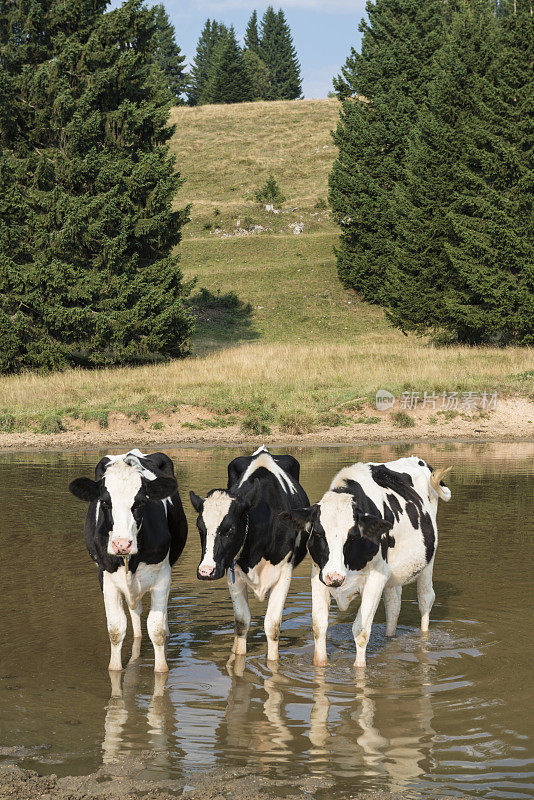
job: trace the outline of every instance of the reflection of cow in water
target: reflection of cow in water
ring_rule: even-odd
[[[279,513],[308,505],[309,501],[299,482],[300,464],[290,455],[274,456],[264,447],[260,447],[252,456],[236,458],[228,465],[228,489],[212,490],[204,500],[193,492],[189,493],[191,501],[198,514],[197,523],[201,539],[202,555],[197,574],[200,580],[211,581],[222,577],[226,572],[234,610],[235,623],[234,654],[246,654],[246,641],[251,619],[248,601],[248,588],[261,600],[270,592],[264,623],[268,646],[268,660],[278,659],[278,646],[283,610],[294,568],[301,562],[306,553],[307,532],[297,530]]]
[[[121,651],[127,625],[122,598],[128,603],[135,640],[141,637],[142,596],[147,592],[151,592],[151,607],[147,621],[148,632],[154,648],[156,673],[168,671],[164,648],[168,633],[167,606],[171,580],[171,569],[183,550],[187,536],[187,524],[179,493],[171,459],[162,453],[144,455],[137,449],[126,454],[103,457],[95,469],[95,480],[79,478],[71,482],[69,489],[77,498],[90,502],[85,522],[85,541],[89,553],[98,566],[99,578],[103,591],[111,647],[110,670],[122,669]]]

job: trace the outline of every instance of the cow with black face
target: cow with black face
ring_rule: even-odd
[[[439,497],[447,502],[452,495],[441,479],[448,470],[435,471],[419,458],[413,456],[388,463],[355,464],[340,471],[333,480],[329,489],[318,503],[308,508],[288,514],[296,529],[309,532],[308,548],[313,560],[312,577],[312,618],[315,643],[314,665],[322,666],[327,662],[326,639],[330,599],[334,596],[340,609],[346,610],[356,594],[361,594],[361,605],[352,629],[357,651],[355,666],[364,666],[367,646],[375,613],[383,591],[386,611],[386,632],[389,637],[395,634],[401,603],[402,586],[416,579],[422,631],[428,630],[430,612],[435,597],[432,585],[432,573],[437,542],[436,516]]]
[[[89,503],[85,524],[85,542],[90,555],[98,567],[100,584],[103,591],[108,630],[111,646],[110,670],[122,670],[121,651],[127,625],[123,604],[124,598],[130,611],[136,650],[141,637],[142,596],[147,592],[151,592],[151,607],[147,621],[148,632],[154,648],[156,673],[168,671],[164,648],[167,634],[167,604],[171,581],[171,569],[183,550],[187,536],[187,524],[176,482],[172,460],[162,453],[146,455],[135,449],[126,454],[103,457],[95,469],[95,480],[81,477],[70,483],[69,490],[74,496]]]
[[[274,456],[264,447],[260,447],[253,455],[236,458],[229,464],[227,489],[212,490],[204,499],[190,492],[191,501],[198,514],[197,522],[202,546],[202,556],[196,576],[203,581],[215,581],[226,573],[234,610],[235,634],[232,651],[237,655],[246,654],[246,640],[251,618],[248,602],[248,587],[260,601],[270,592],[264,623],[268,646],[268,660],[277,660],[282,614],[293,571],[306,555],[306,531],[296,531],[287,518],[280,516],[281,512],[299,508],[310,503],[299,482],[300,464],[290,455]]]

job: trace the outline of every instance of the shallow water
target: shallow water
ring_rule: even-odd
[[[91,473],[100,453],[18,454],[0,455],[1,548],[0,571],[0,754],[45,773],[82,774],[131,756],[144,778],[177,778],[193,785],[197,771],[246,767],[252,772],[277,779],[271,794],[286,796],[286,787],[312,776],[334,782],[330,790],[318,780],[316,798],[372,789],[402,790],[406,797],[471,794],[483,797],[526,798],[534,794],[534,771],[532,666],[534,525],[533,444],[415,445],[287,449],[301,461],[302,482],[312,501],[320,497],[336,470],[357,460],[387,460],[416,452],[435,466],[455,464],[449,483],[454,496],[449,504],[441,503],[438,519],[440,538],[435,571],[436,599],[428,638],[421,639],[414,586],[405,589],[397,638],[386,641],[383,606],[378,610],[369,647],[365,678],[353,670],[354,645],[350,631],[358,603],[343,614],[332,605],[328,643],[330,662],[326,669],[313,669],[308,558],[296,572],[284,612],[278,671],[273,673],[266,664],[261,612],[265,605],[252,601],[253,619],[246,662],[227,667],[234,623],[226,583],[202,584],[194,577],[201,550],[188,497],[190,487],[200,494],[225,484],[226,463],[242,451],[235,448],[165,449],[173,457],[190,527],[188,544],[174,571],[169,613],[168,679],[154,683],[153,654],[148,636],[143,641],[140,659],[111,684],[107,666],[109,650],[102,599],[95,569],[86,552],[81,534],[85,507],[65,491],[70,478]]]

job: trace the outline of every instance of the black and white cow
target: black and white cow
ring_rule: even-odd
[[[386,634],[394,636],[401,605],[402,586],[416,580],[422,632],[428,631],[430,613],[435,597],[432,582],[432,574],[437,542],[436,517],[439,497],[448,502],[452,493],[440,480],[449,469],[435,471],[415,455],[386,463],[358,463],[343,469],[335,476],[329,489],[318,503],[305,510],[290,513],[297,530],[309,530],[308,548],[314,562],[312,570],[312,618],[315,643],[314,665],[322,666],[327,662],[326,639],[330,599],[334,596],[340,610],[346,610],[356,594],[361,594],[361,604],[353,628],[357,654],[355,666],[364,666],[366,649],[375,613],[383,592],[386,612]]]
[[[147,621],[148,632],[154,648],[156,673],[168,671],[164,647],[168,633],[167,606],[171,580],[171,569],[183,550],[187,537],[187,524],[175,477],[172,460],[162,452],[146,455],[135,449],[125,454],[103,457],[95,469],[95,480],[81,477],[70,483],[69,490],[74,496],[89,503],[85,524],[85,542],[90,555],[98,567],[100,584],[103,590],[107,624],[111,646],[110,670],[122,670],[121,651],[127,625],[123,604],[123,597],[128,605],[133,628],[134,642],[141,637],[142,596],[147,592],[151,592],[151,607]]]
[[[251,618],[248,602],[248,586],[261,601],[270,592],[264,623],[268,646],[268,660],[277,660],[282,614],[293,571],[305,556],[307,535],[304,531],[296,531],[289,520],[280,518],[280,512],[308,505],[309,499],[299,483],[300,465],[291,455],[271,455],[263,445],[251,456],[238,457],[229,464],[227,489],[211,490],[204,500],[193,492],[189,493],[191,501],[198,514],[197,523],[201,538],[202,556],[197,573],[198,579],[207,581],[219,579],[226,573],[234,610],[235,624],[235,636],[232,652],[238,655],[246,654],[246,640]]]

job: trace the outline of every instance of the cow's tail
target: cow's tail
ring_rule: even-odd
[[[452,470],[452,466],[438,469],[433,471],[430,477],[430,485],[437,494],[439,498],[447,502],[451,499],[451,492],[449,488],[442,483],[443,478]]]

